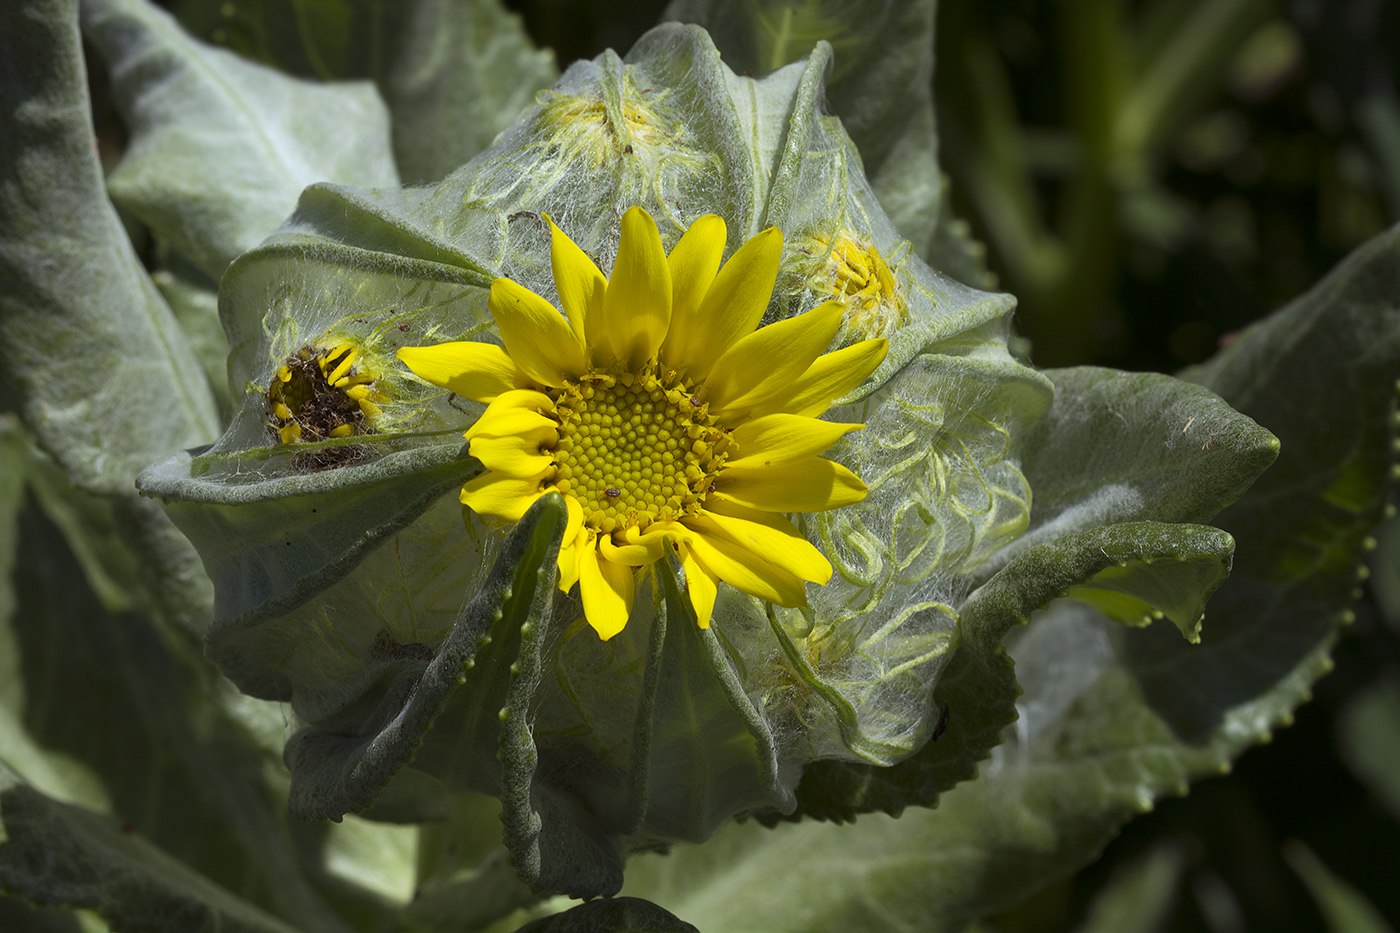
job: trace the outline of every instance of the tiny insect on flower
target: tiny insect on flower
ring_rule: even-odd
[[[578,585],[586,619],[605,640],[623,629],[631,612],[638,572],[662,558],[668,545],[679,556],[691,605],[702,628],[711,620],[719,582],[784,607],[806,604],[806,582],[824,584],[833,572],[829,563],[784,514],[821,511],[859,502],[868,489],[850,470],[818,455],[861,425],[828,422],[816,417],[866,379],[885,357],[887,341],[877,338],[825,353],[842,322],[844,303],[834,300],[795,317],[757,328],[772,295],[782,248],[782,233],[774,227],[750,239],[720,268],[727,228],[713,214],[697,219],[667,256],[651,216],[636,206],[624,214],[618,251],[610,280],[551,220],[552,266],[563,312],[510,278],[494,281],[488,303],[504,344],[461,342],[401,349],[398,356],[418,377],[489,406],[467,433],[471,453],[490,471],[463,486],[461,501],[482,516],[515,522],[546,491],[563,493],[570,514],[559,557],[560,589]]]

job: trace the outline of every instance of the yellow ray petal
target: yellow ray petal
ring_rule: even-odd
[[[684,572],[686,590],[700,627],[708,629],[717,595],[717,579],[699,563],[688,546],[678,543],[677,548]]]
[[[721,269],[705,296],[696,315],[699,326],[691,331],[686,342],[675,347],[676,357],[671,364],[685,371],[693,381],[703,380],[709,373],[716,360],[736,341],[753,331],[758,324],[770,300],[782,251],[782,232],[776,226],[757,234],[740,247]]]
[[[768,562],[803,580],[824,584],[830,579],[832,568],[827,559],[788,522],[780,516],[776,516],[786,528],[765,522],[758,522],[716,513],[707,513],[685,519],[687,526],[706,535],[710,540],[725,539],[734,545],[747,551],[755,558]]]
[[[596,324],[600,319],[596,316],[601,308],[608,282],[592,259],[565,234],[548,215],[543,214],[551,229],[551,262],[554,280],[562,308],[580,345],[587,346],[587,321],[591,316]]]
[[[794,575],[756,556],[745,548],[741,548],[720,537],[711,537],[698,532],[691,535],[687,543],[696,558],[711,575],[750,595],[787,607],[804,606],[807,602],[804,582]]]
[[[540,486],[545,474],[527,478],[512,477],[493,473],[488,473],[468,482],[461,488],[460,501],[479,515],[510,521],[518,521],[541,494]]]
[[[576,499],[566,495],[565,499],[568,517],[558,559],[560,590],[567,593],[579,579],[582,549],[593,549],[592,534],[582,525],[583,517],[581,507]]]
[[[344,352],[338,364],[331,372],[326,374],[326,380],[331,386],[336,386],[340,380],[346,376],[354,362],[357,355],[353,347],[342,346],[327,354],[321,363],[324,369],[324,359],[334,359],[337,352]]]
[[[623,215],[618,252],[603,300],[602,330],[590,323],[589,328],[594,337],[594,361],[599,363],[598,349],[608,350],[625,366],[635,371],[656,354],[667,332],[671,317],[672,287],[671,274],[655,222],[641,207],[632,207]]]
[[[503,395],[498,398],[468,430],[464,436],[469,440],[478,437],[505,437],[549,426],[558,427],[558,421],[528,405],[500,405],[500,399],[507,397]]]
[[[532,379],[541,385],[560,386],[565,379],[580,376],[585,369],[583,345],[576,338],[568,322],[548,301],[511,279],[499,278],[492,283],[488,306],[498,326],[506,350],[514,362]]]
[[[782,413],[776,413],[745,422],[731,432],[730,437],[737,446],[739,457],[728,460],[726,468],[761,467],[788,463],[821,453],[846,434],[862,428],[862,424],[828,422],[809,417]]]
[[[820,511],[845,506],[862,500],[869,489],[854,473],[839,464],[816,457],[771,467],[723,469],[715,479],[716,493],[742,505],[773,512],[801,512]]]
[[[396,355],[414,373],[425,380],[469,399],[488,403],[504,392],[529,386],[532,381],[500,346],[478,342],[452,342],[429,346],[400,348]]]
[[[664,552],[664,544],[673,523],[667,522],[655,522],[650,525],[645,533],[640,532],[636,526],[630,526],[623,530],[621,544],[613,540],[616,535],[604,535],[599,537],[599,549],[603,557],[614,562],[634,567],[646,566],[661,558]]]
[[[705,215],[695,220],[670,253],[668,259],[672,280],[672,314],[669,329],[660,350],[661,361],[673,367],[680,367],[684,349],[690,345],[695,335],[704,325],[698,315],[702,301],[715,280],[726,241],[726,224],[718,215]]]
[[[753,406],[748,415],[753,418],[776,412],[788,412],[804,415],[817,416],[826,411],[834,399],[842,397],[860,385],[883,361],[888,349],[887,341],[881,338],[864,341],[817,358],[808,369],[789,385],[778,390]]]
[[[554,425],[546,425],[517,435],[498,437],[476,437],[471,442],[469,450],[471,456],[476,457],[486,468],[494,473],[521,478],[533,477],[550,469],[554,465],[553,455],[541,452],[541,445],[556,443],[558,435]]]
[[[590,548],[583,552],[580,564],[579,585],[586,618],[602,640],[608,640],[624,628],[629,618],[635,591],[635,576],[632,567],[614,563],[601,557],[596,549]]]
[[[716,363],[706,384],[710,411],[721,419],[741,414],[762,400],[789,385],[825,351],[839,328],[845,307],[839,302],[829,301],[807,313],[772,324],[742,338],[727,350]]]
[[[564,495],[567,514],[566,526],[562,541],[567,544],[576,540],[581,533],[586,533],[583,527],[583,514],[581,505],[575,497]]]

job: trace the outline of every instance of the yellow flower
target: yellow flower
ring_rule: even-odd
[[[277,368],[267,390],[269,410],[273,420],[269,426],[281,444],[322,440],[373,432],[368,421],[381,413],[376,401],[382,400],[373,377],[357,370],[354,365],[360,352],[353,341],[337,341],[327,336],[317,345],[308,345],[289,357]]]
[[[553,274],[563,312],[511,279],[495,279],[488,302],[505,347],[471,341],[401,349],[399,356],[417,376],[489,406],[467,433],[471,453],[490,471],[463,486],[461,501],[480,515],[516,522],[543,493],[558,490],[565,498],[569,517],[559,557],[560,588],[567,592],[577,581],[586,618],[604,640],[623,630],[631,610],[638,573],[673,547],[680,560],[690,601],[702,628],[711,620],[718,582],[788,608],[806,604],[805,582],[826,583],[832,567],[782,514],[832,509],[860,501],[868,489],[852,471],[817,456],[858,425],[819,420],[832,401],[856,388],[885,357],[886,341],[873,339],[824,355],[842,321],[843,303],[832,300],[806,313],[756,330],[772,295],[783,239],[776,227],[752,237],[719,269],[726,236],[725,222],[713,214],[697,219],[667,257],[650,214],[636,206],[625,214],[611,280],[551,221]]]
[[[893,331],[904,324],[908,313],[908,307],[892,270],[877,248],[862,236],[848,229],[840,232],[833,238],[818,235],[807,241],[801,251],[811,255],[825,255],[824,259],[809,281],[816,290],[844,297],[848,305],[847,340],[854,336],[876,336]]]

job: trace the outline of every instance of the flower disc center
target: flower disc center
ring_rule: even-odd
[[[638,373],[588,373],[576,382],[567,382],[555,408],[560,422],[559,439],[554,451],[558,489],[579,501],[587,525],[606,534],[630,526],[644,528],[655,520],[675,520],[698,509],[726,455],[715,450],[725,436],[708,415],[707,406],[694,400],[687,386],[671,380],[661,380],[648,370]]]

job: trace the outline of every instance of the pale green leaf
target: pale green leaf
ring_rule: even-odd
[[[976,766],[999,741],[1003,729],[1017,718],[1018,685],[1002,642],[1014,626],[1027,623],[1032,612],[1058,598],[1117,597],[1134,609],[1124,620],[1140,626],[1156,615],[1169,614],[1187,640],[1195,641],[1206,601],[1228,574],[1234,545],[1229,535],[1207,526],[1134,523],[1102,527],[1057,539],[1024,552],[972,594],[958,609],[961,644],[935,686],[930,704],[939,712],[933,738],[911,757],[889,768],[820,761],[808,768],[798,789],[799,814],[840,821],[874,809],[896,814],[911,806],[933,806],[950,787],[973,776]]]
[[[210,635],[210,653],[244,690],[262,698],[286,699],[288,690],[281,682],[253,673],[262,669],[265,659],[247,656],[242,647],[244,632],[261,620],[291,610],[349,573],[375,546],[416,519],[447,490],[456,487],[480,469],[476,461],[459,457],[460,447],[456,444],[393,453],[370,463],[324,472],[239,483],[191,475],[191,458],[185,451],[172,454],[142,474],[142,491],[165,500],[167,512],[203,555],[204,568],[215,584],[215,626]]]
[[[5,3],[0,21],[10,51],[0,63],[0,108],[10,116],[0,142],[0,156],[10,179],[0,192],[0,347],[7,375],[19,392],[18,409],[37,438],[83,490],[129,496],[138,469],[161,452],[209,441],[219,430],[214,401],[195,354],[138,260],[106,196],[91,127],[75,4],[51,0]]]
[[[1001,558],[1039,542],[1098,525],[1127,521],[1206,522],[1241,495],[1278,456],[1278,439],[1206,389],[1163,375],[1084,367],[1046,372],[1055,385],[1055,400],[1046,417],[1034,426],[1022,465],[1036,497],[1029,530]]]
[[[388,9],[379,0],[317,0],[313,3],[228,4],[220,0],[197,0],[178,4],[177,16],[196,36],[211,37],[245,57],[274,66],[290,74],[327,81],[370,79],[375,81],[391,112],[395,155],[406,183],[435,182],[482,150],[533,100],[534,95],[559,77],[551,51],[534,47],[519,17],[498,0],[401,0]]]
[[[531,906],[542,898],[520,881],[501,842],[500,802],[490,796],[468,793],[453,794],[449,819],[421,827],[419,835],[418,858],[418,885],[405,915],[416,924],[446,933],[476,931],[518,909]]]
[[[17,607],[4,634],[14,650],[20,677],[0,714],[0,749],[7,764],[37,793],[108,813],[197,874],[270,913],[329,932],[344,929],[313,887],[297,857],[300,845],[315,845],[319,832],[291,823],[261,778],[268,760],[212,701],[216,682],[188,631],[159,628],[136,612],[108,613],[84,584],[82,571],[59,533],[35,507],[25,510],[20,531],[27,546],[16,563]],[[86,905],[34,887],[26,895],[69,905]],[[101,889],[101,877],[85,881]]]
[[[856,147],[873,191],[894,225],[920,256],[928,251],[941,201],[932,97],[934,1],[861,3],[821,0],[796,3],[767,0],[673,0],[662,19],[697,24],[708,30],[730,69],[742,74],[761,75],[808,56],[823,40],[830,43],[835,60],[825,92],[832,112],[841,120]]]
[[[232,259],[273,233],[293,210],[303,187],[323,180],[367,187],[397,185],[398,177],[391,152],[388,115],[375,89],[369,83],[326,85],[291,78],[191,39],[169,15],[145,0],[83,0],[83,30],[110,65],[114,94],[131,131],[130,143],[106,182],[113,198],[153,230],[155,235],[217,280]]]
[[[397,17],[398,33],[394,35],[380,85],[393,117],[394,149],[406,183],[437,181],[481,151],[533,101],[537,92],[553,84],[559,75],[551,51],[535,49],[516,13],[508,12],[500,0],[416,0]]]
[[[439,777],[459,791],[480,771],[500,777],[494,739],[511,720],[523,717],[526,698],[517,698],[511,691],[532,691],[531,682],[508,671],[523,651],[539,651],[533,639],[543,636],[553,599],[552,589],[539,578],[551,574],[565,515],[561,499],[548,495],[515,527],[481,591],[460,611],[459,620],[444,643],[424,657],[382,652],[390,663],[380,676],[400,684],[400,689],[371,691],[360,709],[346,708],[343,721],[321,720],[298,733],[288,744],[286,759],[293,776],[292,808],[306,817],[333,818],[368,807],[405,765],[413,760],[420,770],[439,760]],[[506,767],[528,789],[532,765],[514,757]],[[450,735],[424,735],[440,716],[454,724]],[[469,680],[474,684],[471,690],[457,690]]]
[[[153,273],[152,279],[171,308],[177,321],[188,339],[203,368],[219,407],[222,418],[226,422],[231,406],[228,366],[229,344],[221,324],[218,309],[218,283],[201,272],[177,254],[165,250],[158,263],[160,270]]]
[[[6,5],[0,16],[17,52],[0,64],[5,110],[15,116],[0,143],[0,160],[13,167],[13,182],[0,191],[0,353],[26,427],[77,488],[67,495],[74,501],[92,493],[109,499],[77,513],[109,512],[113,530],[90,546],[119,563],[118,550],[125,546],[139,553],[122,600],[138,601],[158,611],[164,619],[197,628],[207,622],[209,592],[194,552],[162,514],[137,500],[132,487],[139,467],[169,449],[194,445],[216,436],[218,422],[212,395],[193,349],[145,272],[105,194],[91,126],[74,4],[33,2]]]

